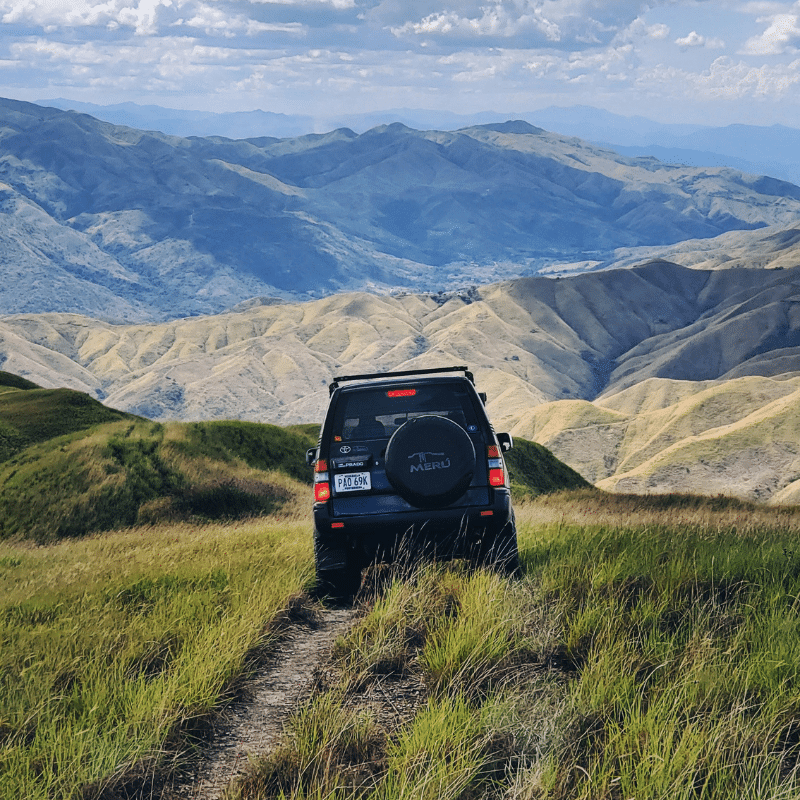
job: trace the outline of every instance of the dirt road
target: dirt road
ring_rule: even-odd
[[[278,743],[284,722],[299,700],[308,693],[315,666],[324,662],[336,638],[346,632],[354,621],[355,613],[351,608],[322,609],[313,625],[292,624],[275,649],[273,656],[247,685],[247,698],[234,704],[215,722],[213,735],[193,776],[161,795],[163,800],[219,800],[225,788],[248,765],[248,758],[264,754]]]

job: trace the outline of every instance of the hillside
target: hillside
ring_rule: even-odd
[[[472,366],[496,427],[542,444],[591,482],[619,491],[689,491],[730,493],[753,499],[794,499],[796,481],[793,381],[800,372],[800,326],[797,270],[789,269],[692,270],[664,261],[638,267],[589,273],[561,279],[527,278],[455,293],[384,296],[348,293],[305,303],[250,305],[237,312],[151,325],[114,325],[65,314],[17,315],[0,320],[0,365],[48,387],[67,385],[94,395],[110,406],[151,419],[197,421],[236,419],[280,424],[319,423],[327,401],[327,386],[334,375],[460,363]],[[685,399],[703,391],[715,397],[710,405]]]
[[[239,518],[276,512],[296,516],[308,511],[311,472],[305,460],[305,450],[317,443],[317,425],[283,428],[273,425],[232,421],[158,424],[109,409],[87,395],[67,389],[44,390],[6,373],[0,373],[0,482],[0,538],[29,538],[44,543],[101,530],[167,521]],[[509,464],[515,495],[532,497],[566,488],[579,488],[587,485],[583,479],[541,446],[520,439]]]
[[[31,538],[43,542],[121,526],[200,517],[210,519],[246,516],[274,511],[295,498],[298,484],[310,484],[310,474],[303,455],[315,439],[299,427],[291,430],[245,422],[218,422],[163,425],[111,409],[85,394],[69,389],[43,389],[12,374],[0,371],[0,538]]]
[[[722,381],[687,382],[651,378],[627,390],[602,396],[593,402],[576,400],[542,404],[520,415],[510,428],[513,433],[537,440],[599,487],[611,491],[631,493],[696,492],[707,494],[733,494],[752,500],[792,503],[800,503],[800,422],[800,375],[796,372],[774,378],[751,376]]]
[[[0,280],[0,313],[74,312],[109,320],[147,321],[216,313],[256,296],[304,298],[346,290],[408,288],[431,290],[522,275],[560,264],[594,265],[607,262],[619,247],[657,246],[771,225],[794,225],[800,217],[800,188],[792,184],[724,169],[674,167],[651,159],[634,159],[520,122],[476,126],[453,132],[417,131],[399,124],[378,127],[359,135],[347,129],[289,139],[182,138],[103,123],[87,115],[0,99]]]
[[[319,422],[327,400],[327,385],[334,375],[456,363],[469,363],[489,397],[489,410],[499,424],[543,402],[565,399],[591,400],[655,377],[692,381],[724,379],[746,375],[774,376],[797,370],[800,341],[795,270],[694,270],[661,261],[626,270],[599,271],[563,279],[527,278],[449,294],[409,294],[390,297],[348,293],[305,303],[255,305],[226,314],[147,325],[115,325],[67,314],[16,315],[0,320],[0,366],[46,386],[66,386],[90,393],[114,407],[157,420],[240,419],[281,424]]]
[[[11,373],[0,372],[0,463],[33,444],[60,436],[85,430],[99,424],[126,419],[134,420],[133,416],[110,408],[81,392],[69,389],[43,389],[32,382]]]

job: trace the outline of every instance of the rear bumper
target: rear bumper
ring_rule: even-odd
[[[405,510],[381,510],[395,500],[378,496],[363,499],[360,503],[342,506],[335,501],[314,505],[314,543],[318,569],[337,569],[355,561],[363,566],[374,561],[395,560],[400,549],[414,555],[428,553],[442,558],[463,557],[475,553],[487,539],[492,541],[513,523],[513,513],[508,489],[471,489],[465,499],[479,503],[431,510],[421,510],[406,506]]]

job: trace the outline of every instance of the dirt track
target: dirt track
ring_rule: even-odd
[[[323,609],[314,625],[292,625],[277,646],[273,657],[247,685],[247,698],[234,704],[215,722],[213,735],[193,776],[162,795],[163,800],[219,800],[225,788],[247,765],[249,757],[266,753],[279,742],[284,721],[297,703],[309,690],[315,666],[323,663],[335,640],[349,628],[355,617],[355,612],[350,608]]]

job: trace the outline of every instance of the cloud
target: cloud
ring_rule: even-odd
[[[800,41],[800,15],[793,13],[780,13],[767,17],[760,18],[756,21],[763,23],[767,22],[768,26],[762,33],[747,40],[742,50],[742,55],[777,55],[796,50]]]
[[[638,88],[672,97],[687,97],[730,100],[780,100],[797,91],[797,86],[800,82],[800,58],[788,64],[754,67],[742,61],[735,62],[731,57],[723,56],[716,59],[705,72],[693,73],[678,68],[661,65],[640,75],[636,82]]]
[[[356,7],[356,0],[249,0],[254,4],[284,6],[328,6],[334,9],[341,10],[352,9]]]
[[[286,33],[302,36],[307,32],[307,27],[298,22],[278,23],[260,22],[240,14],[234,14],[218,5],[214,6],[204,3],[200,3],[194,8],[192,17],[175,21],[172,26],[186,25],[186,27],[199,29],[211,36],[221,36],[231,38],[241,33],[249,36],[253,36],[266,33]]]
[[[184,0],[108,0],[102,3],[90,3],[85,0],[19,0],[12,2],[4,0],[0,4],[0,21],[5,24],[33,24],[46,28],[98,26],[105,26],[112,29],[122,26],[132,28],[140,35],[154,34],[158,30],[160,18],[165,10],[182,6]]]
[[[718,38],[713,38],[709,39],[693,31],[686,36],[675,40],[675,44],[683,49],[696,48],[721,49],[725,47],[725,42]]]
[[[426,11],[424,2],[414,2],[402,16],[396,0],[384,0],[371,13],[373,19],[386,24],[395,36],[402,38],[429,38],[439,42],[454,41],[507,40],[516,40],[516,45],[527,48],[539,45],[583,48],[607,43],[637,18],[644,3],[619,0],[604,3],[597,0],[455,0],[442,9],[441,4],[431,2]],[[411,7],[417,11],[418,16],[411,14]]]
[[[542,17],[539,9],[533,9],[528,13],[514,13],[515,9],[510,9],[501,2],[497,2],[492,5],[481,7],[475,16],[465,16],[453,11],[435,12],[416,22],[410,21],[402,25],[391,29],[394,35],[400,37],[410,34],[414,35],[448,37],[459,39],[470,39],[486,37],[508,38],[527,33],[543,36],[546,41],[557,42],[562,37],[558,25]]]

